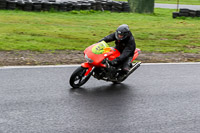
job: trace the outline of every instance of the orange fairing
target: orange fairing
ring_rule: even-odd
[[[134,55],[131,62],[135,60],[141,52],[141,50],[137,48],[136,49],[134,53]]]
[[[104,42],[97,43],[92,45],[85,49],[84,53],[85,55],[85,57],[88,63],[92,64],[94,66],[100,67],[104,67],[106,66],[102,64],[102,62],[105,58],[109,58],[107,59],[111,60],[119,56],[120,55],[119,51],[118,51],[113,48],[109,47],[109,46],[106,42],[102,41]]]
[[[104,51],[103,54],[107,53],[111,51],[111,48],[110,47],[106,47],[105,49],[104,47]]]

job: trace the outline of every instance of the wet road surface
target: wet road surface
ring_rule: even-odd
[[[175,133],[198,133],[200,130],[200,73],[200,64],[156,64],[158,65],[142,64],[124,83],[115,85],[111,83],[97,80],[92,77],[81,89],[72,89],[69,84],[69,78],[71,74],[77,67],[60,67],[16,68],[0,68],[0,133],[28,133],[32,132],[36,133],[157,133]]]

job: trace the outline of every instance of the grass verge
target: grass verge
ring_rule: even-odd
[[[199,22],[200,18],[186,18],[172,19],[172,12],[176,10],[164,9],[155,9],[155,14],[118,13],[94,11],[83,11],[61,12],[34,12],[14,11],[0,10],[0,50],[20,50],[43,51],[63,50],[68,49],[83,50],[90,45],[97,42],[102,38],[110,33],[114,32],[117,27],[124,23],[128,24],[136,40],[137,47],[142,49],[142,51],[151,52],[175,52],[198,53],[200,52],[200,24]],[[113,45],[115,44],[111,43],[109,44]]]
[[[200,5],[200,0],[179,0],[179,4],[193,5]],[[155,3],[159,3],[168,4],[177,4],[177,0],[155,0]],[[114,0],[117,1],[129,1],[127,0]]]

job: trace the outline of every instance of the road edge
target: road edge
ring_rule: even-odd
[[[77,67],[81,65],[79,64],[74,64],[70,65],[49,65],[33,66],[1,66],[0,69],[26,69],[41,68],[58,68],[73,67]],[[196,64],[200,65],[200,62],[181,62],[179,63],[143,63],[140,65],[196,65]]]

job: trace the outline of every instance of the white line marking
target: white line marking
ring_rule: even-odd
[[[140,65],[200,65],[200,62],[181,62],[179,63],[143,63]]]
[[[35,66],[4,66],[0,67],[0,69],[25,69],[40,68],[57,68],[72,67],[77,67],[81,65],[82,64],[78,65],[49,65]]]
[[[34,66],[4,66],[0,67],[0,69],[24,69],[39,68],[57,68],[72,67],[77,67],[82,65],[80,64],[76,64],[78,65],[50,65]],[[200,62],[183,62],[181,63],[143,63],[140,65],[200,65]]]

